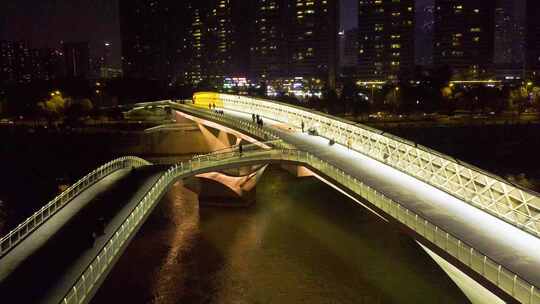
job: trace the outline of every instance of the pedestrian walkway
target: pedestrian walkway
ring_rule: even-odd
[[[1,277],[0,294],[3,299],[10,299],[15,303],[59,303],[65,293],[76,281],[107,241],[157,180],[164,170],[164,166],[150,166],[139,168],[132,172],[128,169],[123,169],[113,173],[90,187],[74,199],[15,248],[0,260],[0,271]],[[102,235],[93,240],[92,233],[100,230],[98,218],[104,218],[106,225]]]
[[[483,211],[464,202],[447,193],[402,172],[337,143],[330,147],[328,139],[303,133],[298,128],[296,132],[285,132],[282,123],[265,116],[265,126],[272,129],[285,141],[330,163],[411,210],[465,242],[469,244],[492,259],[536,286],[540,286],[540,239]],[[250,120],[250,114],[227,110],[225,114],[239,119]]]

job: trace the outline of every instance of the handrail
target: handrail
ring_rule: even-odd
[[[456,197],[464,202],[476,207],[537,237],[540,235],[540,194],[528,189],[517,186],[497,176],[443,154],[405,140],[393,135],[386,134],[369,127],[316,111],[300,107],[273,101],[249,97],[207,92],[201,92],[194,95],[195,105],[203,106],[209,103],[215,104],[226,109],[246,113],[253,113],[298,127],[303,121],[306,127],[321,125],[319,132],[322,136],[333,139],[338,143],[345,145],[351,144],[351,149],[390,166]]]
[[[120,169],[130,167],[139,167],[150,163],[140,158],[128,156],[113,160],[95,169],[80,179],[37,211],[0,239],[0,257],[1,257],[18,245],[25,237],[35,230],[49,219],[58,211],[72,201],[72,199],[99,180],[104,177]]]
[[[82,275],[66,294],[61,303],[68,304],[89,302],[88,295],[93,294],[94,288],[98,288],[97,283],[104,279],[102,275],[106,274],[114,262],[119,252],[127,245],[126,241],[130,239],[135,229],[141,225],[144,219],[153,208],[159,199],[172,183],[178,179],[197,174],[207,170],[212,170],[221,166],[251,161],[258,161],[265,162],[275,160],[299,163],[323,174],[371,203],[432,243],[520,302],[530,304],[540,303],[540,294],[537,287],[491,259],[486,255],[419,215],[405,207],[397,201],[388,197],[331,164],[307,152],[296,150],[259,150],[240,154],[234,151],[222,154],[208,155],[195,161],[190,160],[170,167],[153,186],[101,250],[94,260],[90,263]]]
[[[242,147],[243,151],[260,150],[261,148],[261,144],[267,146],[267,150],[274,148],[277,148],[282,147],[283,141],[279,139],[278,140],[274,140],[247,144],[242,145]],[[192,157],[193,160],[202,157],[209,155],[220,154],[227,152],[235,151],[239,151],[239,145],[232,145],[232,146],[207,153],[202,154],[198,154]]]
[[[294,146],[286,142],[284,142],[278,134],[267,128],[262,128],[251,122],[246,121],[242,120],[234,119],[226,115],[218,114],[212,111],[203,110],[192,106],[181,104],[174,104],[170,104],[170,105],[180,110],[194,114],[198,116],[220,122],[235,128],[245,131],[254,136],[260,138],[267,140],[271,142],[277,142],[274,144],[274,148],[294,149]]]

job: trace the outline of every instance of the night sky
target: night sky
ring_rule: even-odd
[[[120,39],[117,0],[0,0],[0,39],[9,40],[22,40],[29,41],[31,47],[59,47],[61,41],[89,41],[91,45],[91,50],[95,53],[99,46],[106,41],[113,43],[113,60],[116,66],[120,66]]]

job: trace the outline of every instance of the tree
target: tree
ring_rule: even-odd
[[[403,98],[402,94],[403,90],[399,87],[395,87],[387,91],[385,98],[386,103],[390,106],[392,112],[396,113],[402,106],[403,102]]]
[[[38,108],[46,115],[49,120],[49,123],[51,123],[53,119],[60,119],[64,114],[66,110],[69,100],[63,97],[60,92],[54,92],[56,93],[51,93],[51,97],[43,102],[38,103]]]
[[[352,108],[350,107],[354,108],[354,104],[358,101],[359,98],[357,85],[354,83],[352,79],[348,78],[344,83],[342,92],[341,97],[341,102],[343,109],[344,112],[347,112]]]
[[[82,118],[90,114],[94,108],[93,104],[91,100],[87,98],[80,99],[74,100],[70,102],[66,109],[66,114],[67,118],[71,124],[75,123]]]
[[[328,87],[324,87],[322,94],[322,99],[324,104],[327,111],[333,114],[335,114],[337,109],[338,98],[337,94],[335,90]]]
[[[510,91],[508,100],[509,102],[509,108],[513,110],[517,111],[518,115],[520,115],[525,109],[527,104],[528,98],[528,94],[527,90],[524,86],[520,86]]]

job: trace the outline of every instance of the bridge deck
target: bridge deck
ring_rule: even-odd
[[[290,131],[281,123],[265,118],[265,126],[273,129],[281,138],[303,150],[307,151],[332,164],[396,201],[454,235],[536,286],[540,286],[540,239],[533,236],[462,201],[438,189],[384,164],[370,158],[358,152],[350,150],[338,144],[329,147],[328,140],[317,136],[312,136],[296,131]],[[234,111],[225,110],[226,115],[234,116],[251,122],[251,115]]]
[[[4,257],[1,261],[2,266],[0,272],[3,277],[9,275],[5,281],[0,285],[0,293],[4,299],[10,299],[14,302],[21,303],[58,303],[67,291],[75,282],[83,271],[144,195],[157,180],[164,170],[162,166],[140,167],[134,172],[124,169],[110,175],[98,182],[82,193]],[[96,219],[102,216],[106,221],[105,234],[97,238],[94,242],[91,236],[92,232],[98,230],[99,224]],[[17,271],[10,273],[16,267]]]

